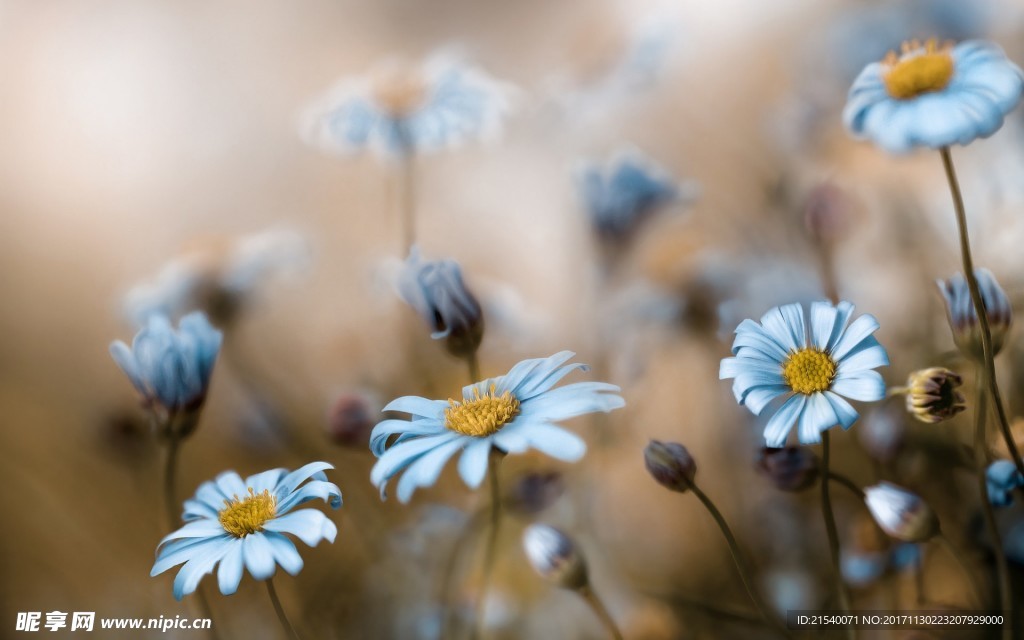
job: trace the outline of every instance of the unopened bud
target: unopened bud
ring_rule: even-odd
[[[588,582],[586,563],[582,555],[568,536],[554,527],[543,524],[532,524],[524,531],[523,544],[527,558],[537,573],[548,582],[567,589],[578,590],[586,586]]]
[[[946,301],[947,314],[955,342],[962,352],[978,361],[983,359],[981,331],[967,281],[963,275],[958,273],[946,281],[939,280],[937,284]],[[988,321],[991,336],[992,356],[998,354],[1002,347],[1012,322],[1012,310],[1008,297],[988,269],[975,269],[974,271],[983,305]]]
[[[376,416],[379,410],[374,401],[365,393],[353,392],[347,392],[339,395],[328,412],[326,428],[327,434],[331,442],[340,446],[362,450],[368,447],[371,432],[376,423]]]
[[[933,367],[911,373],[907,381],[906,402],[907,410],[919,421],[932,424],[948,420],[966,408],[964,396],[956,389],[962,385],[962,378],[951,370],[940,367]]]
[[[908,542],[921,542],[929,539],[939,532],[939,524],[936,514],[919,496],[890,483],[884,482],[865,489],[865,501],[867,506],[879,527],[891,537]]]
[[[666,443],[653,439],[644,450],[644,459],[646,467],[651,476],[661,485],[673,491],[685,492],[693,486],[696,470],[696,464],[686,448],[678,443]]]
[[[763,448],[757,464],[758,470],[765,476],[770,479],[777,489],[788,492],[798,492],[808,488],[815,484],[819,477],[819,465],[817,456],[809,449],[805,447],[788,447],[784,448]]]
[[[504,497],[505,505],[512,512],[528,515],[534,515],[546,509],[558,499],[565,491],[565,484],[561,473],[553,472],[536,472],[526,473],[513,482]]]

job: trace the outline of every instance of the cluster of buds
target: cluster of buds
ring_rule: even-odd
[[[977,360],[983,360],[983,353],[980,324],[972,301],[968,284],[963,275],[958,273],[948,280],[940,280],[936,283],[945,299],[948,317],[955,343],[964,354]],[[1012,323],[1012,311],[1009,299],[990,271],[986,269],[975,269],[974,271],[991,335],[992,355],[999,354]]]
[[[962,385],[962,377],[948,369],[940,367],[933,367],[913,372],[909,376],[905,393],[907,411],[921,422],[932,424],[947,420],[966,409],[965,398],[957,389]]]

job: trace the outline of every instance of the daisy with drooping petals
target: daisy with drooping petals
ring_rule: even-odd
[[[245,568],[256,580],[269,580],[280,564],[290,575],[297,575],[304,565],[294,543],[283,534],[292,534],[311,547],[323,540],[334,541],[338,529],[322,512],[311,509],[293,510],[297,506],[319,497],[336,509],[342,505],[340,489],[327,480],[324,470],[334,468],[326,462],[314,462],[290,473],[283,469],[274,469],[242,479],[235,471],[224,472],[214,480],[201,484],[194,497],[185,502],[183,518],[186,524],[160,541],[151,576],[155,576],[177,565],[185,563],[174,579],[173,594],[178,600],[196,590],[201,579],[219,563],[218,582],[221,593],[228,596],[236,592]]]
[[[869,139],[889,152],[903,154],[918,146],[936,149],[956,144],[965,145],[976,139],[990,136],[1002,126],[1005,117],[1018,103],[1024,90],[1024,74],[1019,67],[1007,59],[998,45],[982,41],[966,41],[954,46],[930,40],[923,44],[915,40],[904,44],[901,56],[891,52],[883,61],[870,64],[861,72],[850,89],[843,117],[847,129],[856,137]]]
[[[405,470],[396,490],[400,502],[408,502],[416,488],[430,486],[436,481],[446,462],[458,451],[463,451],[457,468],[465,483],[473,489],[481,485],[488,468],[488,458],[492,448],[508,453],[522,453],[531,447],[560,460],[574,462],[584,455],[587,446],[580,437],[553,424],[558,421],[598,411],[608,412],[624,406],[624,400],[618,395],[619,387],[604,382],[579,382],[551,389],[570,372],[589,368],[581,363],[564,364],[576,354],[563,351],[546,358],[524,360],[513,367],[506,375],[492,378],[464,387],[462,400],[434,400],[413,396],[400,397],[385,406],[383,410],[410,413],[412,420],[385,419],[375,427],[371,435],[371,450],[379,459],[371,472],[371,480],[384,494],[387,481]],[[398,438],[388,447],[388,439],[396,434]]]
[[[850,322],[854,306],[844,301],[835,306],[827,302],[811,303],[809,321],[801,304],[791,304],[771,309],[761,319],[760,324],[748,319],[738,326],[732,349],[734,356],[721,360],[720,379],[734,378],[733,389],[737,402],[758,416],[775,399],[786,394],[791,394],[767,423],[764,433],[767,447],[783,447],[794,423],[798,423],[798,439],[805,444],[821,442],[821,432],[839,424],[847,430],[860,415],[842,396],[858,401],[877,401],[885,396],[885,384],[874,368],[888,365],[888,357],[885,350],[872,335],[880,327],[872,315],[864,315]]]

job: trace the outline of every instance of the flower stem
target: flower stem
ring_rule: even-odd
[[[480,376],[479,361],[476,349],[474,349],[471,354],[467,357],[468,373],[469,371],[470,384],[473,384],[480,380]]]
[[[941,147],[940,153],[951,192],[957,221],[962,262],[973,307],[979,323],[983,356],[983,366],[985,370],[988,385],[999,420],[1000,429],[1011,456],[1019,472],[1024,474],[1024,463],[1013,439],[998,385],[994,363],[994,353],[989,322],[975,273],[970,245],[963,199],[953,164],[949,147]]]
[[[838,532],[832,508],[829,488],[830,474],[829,468],[830,460],[830,434],[827,430],[822,432],[822,441],[823,447],[821,473],[821,502],[828,540],[829,550],[833,567],[833,573],[840,612],[847,615],[850,611],[849,598],[842,576],[840,564],[840,548]],[[847,637],[852,639],[856,637],[855,631],[847,626]]]
[[[453,597],[451,591],[458,562],[462,551],[468,547],[470,539],[476,534],[477,530],[484,521],[484,512],[481,510],[476,512],[464,526],[455,541],[444,566],[440,584],[440,595],[442,614],[442,626],[440,638],[457,637],[452,634],[454,613]]]
[[[415,164],[414,155],[411,150],[407,150],[402,153],[397,170],[399,208],[404,255],[408,255],[416,240],[415,225]]]
[[[171,434],[167,439],[166,453],[163,480],[163,497],[168,530],[173,530],[178,523],[178,518],[176,492],[176,472],[180,441],[177,435]]]
[[[961,571],[967,579],[970,585],[973,598],[977,607],[982,607],[984,601],[981,588],[974,573],[969,569],[961,556],[946,536],[941,532],[934,538],[937,542],[954,560]]]
[[[1000,593],[1001,612],[1005,617],[1001,636],[1006,640],[1012,639],[1013,621],[1013,609],[1010,576],[1000,534],[994,512],[988,496],[987,479],[985,460],[986,456],[985,443],[987,398],[986,397],[986,371],[983,367],[979,372],[980,378],[977,382],[974,447],[978,467],[976,472],[982,509],[996,559]]]
[[[727,542],[732,558],[745,588],[754,605],[763,620],[780,627],[788,637],[788,632],[781,623],[769,616],[768,609],[763,602],[755,588],[747,568],[744,562],[737,542],[730,528],[721,513],[712,501],[697,485],[693,484],[689,489],[694,493],[714,519]]]
[[[501,516],[501,505],[498,475],[498,466],[502,456],[492,450],[488,460],[488,472],[491,491],[490,520],[490,526],[485,544],[483,571],[480,589],[476,607],[472,638],[477,639],[481,637],[489,585],[496,557],[497,541]]]
[[[273,583],[272,578],[268,578],[266,582],[268,593],[279,620],[289,640],[299,640],[299,636],[287,617],[282,606]]]
[[[578,592],[591,608],[606,628],[611,636],[615,640],[623,640],[623,636],[603,602],[596,594],[589,585],[585,585],[578,590]]]
[[[846,488],[857,496],[861,500],[865,499],[865,492],[855,484],[851,479],[844,475],[834,472],[829,472],[829,480],[830,480]]]

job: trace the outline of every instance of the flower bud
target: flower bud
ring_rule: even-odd
[[[805,447],[786,447],[784,448],[763,448],[757,463],[758,470],[765,476],[770,479],[777,489],[788,492],[799,492],[812,486],[817,482],[819,475],[818,457],[809,449]]]
[[[939,280],[937,284],[946,301],[947,313],[955,343],[962,352],[977,360],[983,359],[981,331],[967,282],[963,275],[958,273],[946,281]],[[978,268],[974,271],[991,332],[993,356],[999,353],[1012,322],[1012,312],[1009,300],[990,271]]]
[[[464,284],[460,266],[452,260],[422,261],[417,247],[413,247],[400,274],[397,285],[400,296],[419,313],[433,331],[431,338],[445,340],[447,349],[453,356],[466,358],[475,353],[482,339],[484,328],[482,309],[477,300]]]
[[[532,472],[524,474],[515,481],[505,493],[504,500],[506,508],[513,512],[525,515],[534,515],[546,509],[558,499],[565,491],[565,483],[561,473],[553,472]]]
[[[964,396],[956,389],[962,385],[962,378],[956,373],[941,367],[933,367],[926,369],[912,372],[908,378],[906,396],[907,411],[919,421],[932,424],[948,420],[966,408]]]
[[[343,447],[363,450],[369,446],[370,434],[377,421],[376,416],[380,409],[368,394],[357,392],[347,392],[339,395],[328,412],[326,428],[327,434],[331,442]]]
[[[1015,464],[1009,460],[998,460],[990,464],[986,472],[987,491],[990,503],[998,507],[1005,507],[1012,504],[1012,492],[1019,488],[1024,487],[1024,476],[1018,470]]]
[[[696,464],[686,448],[678,443],[665,443],[653,439],[644,450],[644,459],[646,467],[651,476],[661,485],[673,491],[685,492],[693,486],[696,470]]]
[[[535,523],[526,528],[523,537],[523,544],[528,560],[539,575],[549,582],[566,589],[579,590],[588,584],[588,576],[585,560],[571,539],[561,531],[548,525]]]
[[[865,503],[880,528],[893,538],[908,542],[921,542],[929,539],[939,532],[939,524],[936,513],[918,496],[886,481],[865,489]]]

